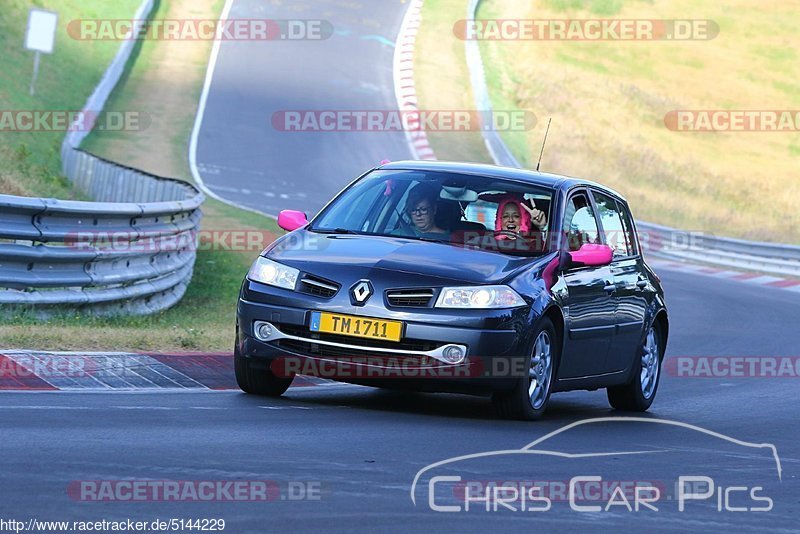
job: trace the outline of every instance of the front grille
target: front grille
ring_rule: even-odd
[[[433,298],[434,293],[434,289],[420,289],[411,289],[389,290],[386,295],[389,306],[398,307],[429,307]]]
[[[299,291],[308,294],[321,297],[322,298],[331,298],[337,293],[341,286],[334,282],[306,274],[300,281]]]

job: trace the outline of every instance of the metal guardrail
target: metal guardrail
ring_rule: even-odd
[[[91,312],[97,314],[145,314],[164,309],[174,304],[182,297],[191,278],[196,255],[197,231],[201,215],[199,207],[205,198],[190,185],[176,180],[160,178],[114,164],[75,148],[66,162],[89,185],[88,189],[104,202],[73,201],[0,195],[0,305],[36,305],[45,314],[52,306],[84,307],[91,304]]]
[[[699,232],[689,232],[637,220],[637,226],[645,253],[668,259],[726,267],[751,270],[772,274],[800,277],[800,246],[751,241],[713,236]],[[476,107],[490,115],[492,107],[478,40],[465,40],[467,61]],[[482,133],[487,148],[496,164],[518,168],[523,168],[496,130],[484,129]],[[475,19],[481,0],[469,0],[466,19]]]
[[[736,269],[744,269],[776,275],[800,277],[800,246],[750,241],[709,235],[702,232],[689,232],[654,224],[637,221],[640,239],[646,254],[662,258]]]
[[[65,136],[61,151],[63,173],[82,191],[96,201],[92,202],[0,195],[0,304],[5,312],[12,306],[34,307],[36,315],[49,315],[58,310],[78,308],[97,315],[148,314],[171,307],[183,296],[191,279],[196,256],[197,237],[204,195],[186,182],[156,176],[103,159],[77,148],[88,132],[78,127]],[[136,40],[124,40],[115,57],[84,107],[84,112],[99,113],[123,74]],[[154,0],[144,0],[134,17],[135,33],[152,11]]]

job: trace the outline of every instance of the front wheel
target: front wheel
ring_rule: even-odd
[[[253,365],[253,360],[242,356],[239,351],[238,334],[234,354],[234,366],[236,381],[241,390],[249,394],[277,397],[282,395],[289,387],[293,380],[293,376],[289,377],[278,377],[268,367],[264,368],[258,368]]]
[[[612,407],[618,410],[643,412],[649,409],[655,397],[660,378],[661,365],[664,352],[661,330],[658,324],[654,323],[648,330],[643,343],[638,352],[639,356],[636,361],[637,371],[630,382],[625,385],[606,388],[608,399]]]
[[[542,319],[534,341],[533,348],[526,361],[527,376],[521,377],[512,391],[495,393],[492,399],[498,414],[508,419],[537,420],[544,414],[550,397],[552,384],[555,379],[560,343],[553,325],[549,318]]]

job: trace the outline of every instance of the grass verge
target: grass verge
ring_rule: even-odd
[[[118,48],[119,43],[112,41],[79,41],[70,37],[65,30],[69,21],[81,18],[103,18],[118,19],[131,18],[141,0],[120,0],[113,2],[102,0],[38,0],[31,2],[24,0],[4,0],[0,15],[0,108],[4,113],[16,111],[76,111],[81,109],[86,99],[99,81]],[[64,131],[9,131],[5,128],[0,131],[0,194],[47,196],[63,198],[80,198],[60,172],[60,148],[64,135]],[[59,21],[53,54],[42,54],[35,95],[31,96],[29,90],[33,69],[34,53],[23,48],[28,12],[32,3],[36,7],[58,12]]]
[[[193,278],[183,299],[173,308],[150,316],[103,318],[75,314],[51,319],[43,329],[39,322],[22,314],[0,327],[0,339],[4,347],[25,347],[43,350],[117,350],[162,351],[183,350],[228,351],[233,347],[236,303],[240,284],[261,245],[235,251],[230,241],[219,246],[200,246]],[[108,110],[147,112],[152,120],[148,127],[139,131],[92,133],[82,147],[103,157],[157,174],[191,181],[187,158],[187,147],[211,49],[211,42],[145,41],[131,70],[116,89],[107,106]],[[209,198],[203,208],[204,216],[201,229],[205,232],[239,231],[261,236],[261,244],[268,243],[282,232],[271,218],[238,209]],[[222,7],[220,0],[162,0],[154,16],[161,18],[215,18]],[[41,194],[37,188],[29,184],[31,193]]]
[[[415,82],[420,110],[475,110],[474,98],[469,81],[470,77],[464,54],[464,42],[455,38],[453,31],[453,22],[466,16],[467,2],[463,0],[424,0],[422,12],[422,22],[416,39],[414,68]],[[463,132],[427,132],[429,141],[438,159],[445,160],[493,163],[485,147],[481,133],[477,131]]]
[[[756,240],[800,243],[800,185],[795,177],[800,144],[797,132],[725,133],[675,132],[665,127],[664,116],[671,110],[797,110],[800,103],[800,88],[794,75],[798,54],[794,43],[796,8],[788,5],[748,6],[734,0],[704,1],[677,0],[670,2],[587,0],[519,2],[515,0],[484,0],[477,16],[481,19],[711,19],[720,26],[720,34],[712,40],[673,42],[482,41],[480,45],[494,109],[531,109],[539,119],[535,129],[501,134],[519,160],[529,168],[535,165],[548,117],[553,119],[541,169],[595,180],[617,189],[629,199],[637,218],[680,228]],[[438,100],[436,93],[455,102],[464,97],[467,78],[442,75],[429,65],[433,56],[443,72],[463,71],[464,43],[453,35],[452,25],[464,16],[467,0],[427,0],[417,53],[417,81],[425,107]],[[430,140],[440,159],[461,159],[465,152],[458,139],[440,134]]]

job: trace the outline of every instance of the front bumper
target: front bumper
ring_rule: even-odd
[[[271,368],[277,374],[308,374],[341,381],[378,386],[429,391],[453,391],[478,394],[510,389],[521,375],[528,345],[528,308],[509,310],[467,310],[463,313],[446,310],[396,310],[373,308],[366,310],[343,309],[330,303],[316,302],[311,297],[292,295],[293,305],[287,305],[286,291],[279,295],[280,304],[271,303],[263,291],[267,289],[259,284],[259,303],[246,299],[246,291],[239,300],[237,311],[239,354]],[[325,311],[403,321],[406,325],[403,339],[398,344],[384,343],[379,346],[359,338],[321,335],[308,330],[311,311]],[[460,364],[449,364],[436,357],[437,351],[449,344],[465,345],[467,352],[466,360]],[[258,338],[254,329],[255,323],[269,322],[278,333],[264,341]]]

